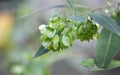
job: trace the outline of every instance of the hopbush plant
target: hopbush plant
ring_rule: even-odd
[[[115,4],[111,4],[108,0],[107,2],[107,6],[95,9],[90,11],[88,8],[81,7],[77,7],[74,5],[72,0],[67,0],[69,4],[68,6],[64,5],[59,5],[50,7],[45,9],[58,8],[65,7],[70,9],[71,7],[71,10],[78,12],[78,9],[76,10],[76,8],[84,9],[88,10],[89,12],[84,11],[84,15],[77,15],[65,17],[61,17],[60,15],[56,15],[51,18],[48,24],[49,25],[40,25],[39,28],[41,34],[40,39],[42,43],[42,44],[39,49],[35,56],[36,57],[37,57],[51,51],[55,52],[55,51],[59,52],[59,51],[67,49],[70,46],[72,46],[72,42],[75,40],[85,41],[89,41],[95,39],[97,39],[97,42],[95,48],[95,57],[93,58],[88,59],[84,60],[81,64],[91,70],[106,70],[115,68],[120,66],[120,61],[118,60],[114,60],[115,55],[116,55],[120,48],[120,14],[119,3]],[[96,13],[97,10],[105,9],[108,8],[109,13],[105,14],[100,13]],[[113,11],[109,11],[109,7],[110,8],[115,5],[117,5],[117,11],[115,7]],[[100,32],[98,31],[101,25],[102,28],[103,27],[101,31]],[[111,16],[108,16],[109,15]]]
[[[96,24],[93,24],[92,20],[90,19],[89,19],[85,22],[76,23],[78,22],[67,18],[63,18],[59,16],[54,16],[50,21],[48,25],[40,25],[40,27],[39,28],[42,35],[41,35],[40,39],[42,42],[42,46],[49,50],[54,51],[60,51],[69,47],[70,46],[72,46],[72,42],[77,39],[80,39],[82,41],[89,41],[90,39],[94,39],[92,38],[97,36],[93,36],[99,33],[98,32],[98,28]]]

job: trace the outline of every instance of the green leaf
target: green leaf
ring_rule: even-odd
[[[82,65],[91,71],[95,71],[104,70],[108,70],[119,67],[120,65],[120,61],[116,60],[112,60],[108,66],[109,67],[103,68],[98,68],[95,63],[94,60],[95,59],[89,58],[91,59],[87,59],[81,62],[81,66]]]
[[[85,59],[87,60],[83,60],[81,63],[82,65],[89,68],[90,67],[95,65],[94,60],[95,59]]]
[[[116,54],[119,50],[120,46],[120,36],[117,35],[112,33],[113,32],[108,31],[107,29],[103,28],[102,32],[99,34],[101,35],[99,39],[97,41],[95,49],[95,61],[97,66],[100,67],[104,68],[108,67],[109,64],[112,60]]]
[[[35,58],[44,54],[49,52],[49,50],[47,49],[45,49],[45,47],[41,45],[39,49],[35,55],[34,58]]]
[[[112,60],[108,66],[107,69],[111,69],[115,68],[120,67],[120,61],[116,60]]]
[[[79,5],[75,4],[74,7],[74,11],[79,12],[77,13],[82,13],[82,14],[86,12],[90,11],[90,8],[86,7],[87,6]]]
[[[58,49],[59,45],[59,36],[56,34],[53,38],[53,45],[54,49]]]
[[[99,14],[94,13],[94,14],[91,15],[92,19],[96,21],[98,23],[104,27],[108,30],[120,36],[120,26],[118,26],[117,22],[113,19],[105,15]]]
[[[82,16],[69,16],[68,18],[72,20],[81,21],[79,22],[84,22],[85,20],[86,19]]]
[[[68,4],[72,7],[73,7],[73,0],[67,0]]]
[[[94,60],[95,59],[89,58],[91,59],[87,59],[81,62],[81,65],[85,67],[89,70],[92,71],[103,70],[102,68],[98,68],[95,63]]]

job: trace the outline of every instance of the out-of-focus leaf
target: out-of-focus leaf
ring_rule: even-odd
[[[94,60],[95,59],[87,59],[83,61],[82,60],[81,65],[82,65],[86,67],[94,66],[95,65]]]
[[[98,68],[95,64],[94,59],[90,58],[92,59],[87,59],[81,62],[81,66],[82,65],[91,71],[95,71],[104,70],[108,70],[116,68],[120,66],[120,61],[116,60],[112,60],[108,66],[109,67],[103,68]]]
[[[81,65],[85,67],[89,70],[92,71],[103,70],[102,68],[98,68],[95,63],[94,60],[95,59],[90,58],[92,59],[87,59],[81,62]]]
[[[39,49],[35,55],[34,58],[35,58],[44,54],[50,51],[47,49],[45,49],[45,47],[41,45]]]
[[[67,0],[68,4],[72,7],[73,7],[73,0]]]
[[[112,18],[102,14],[93,13],[91,16],[93,20],[94,20],[98,23],[104,27],[108,30],[120,36],[120,26],[118,26],[117,22],[113,19]]]
[[[112,60],[118,51],[119,51],[120,47],[120,36],[117,35],[112,33],[113,32],[108,31],[107,29],[103,28],[102,32],[99,34],[101,35],[99,39],[97,41],[95,49],[95,61],[97,66],[100,67],[104,68],[108,67],[109,64]]]
[[[108,66],[107,69],[111,69],[115,68],[120,67],[120,61],[116,60],[112,60]]]
[[[84,13],[89,11],[91,9],[85,6],[79,5],[74,5],[74,10],[77,12]]]
[[[39,9],[35,11],[29,13],[19,18],[22,19],[23,19],[27,17],[35,14],[40,13],[47,10],[51,9],[60,8],[68,8],[68,6],[66,5],[53,5],[55,6],[51,6],[41,9]]]
[[[72,20],[81,21],[79,22],[84,22],[85,20],[86,19],[82,16],[69,16],[68,18]]]

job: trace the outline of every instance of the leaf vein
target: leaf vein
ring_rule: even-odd
[[[112,37],[113,34],[111,32],[110,34],[107,45],[105,54],[102,66],[104,67],[105,65],[106,60],[110,46],[111,41]]]
[[[120,36],[120,32],[115,28],[114,28],[112,24],[101,16],[100,15],[96,15],[96,16],[101,17],[104,21],[108,23],[108,25],[110,25],[114,31],[118,33],[119,37]]]

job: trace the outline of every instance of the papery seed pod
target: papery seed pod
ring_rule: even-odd
[[[88,19],[85,24],[79,25],[76,30],[77,35],[80,40],[83,41],[87,41],[92,40],[95,34],[97,33],[98,29],[97,25],[95,23],[94,25],[91,19]]]
[[[40,41],[43,42],[48,38],[47,36],[43,34],[43,35],[40,36]]]
[[[47,49],[51,49],[52,42],[51,39],[47,39],[41,44]]]
[[[63,41],[63,35],[60,35],[60,49],[63,49],[61,50],[68,48],[68,46],[64,46]]]
[[[60,42],[59,37],[59,35],[56,34],[53,38],[52,41],[53,41],[53,45],[52,45],[55,50],[58,49],[59,45],[59,40]]]
[[[69,39],[69,37],[65,35],[62,36],[62,41],[63,45],[67,47],[70,46]]]
[[[56,28],[57,32],[61,31],[65,26],[66,24],[62,22],[61,23],[57,23],[56,26]]]
[[[52,29],[48,27],[47,27],[44,33],[48,38],[50,38],[54,37],[54,36],[56,33],[56,29]]]

